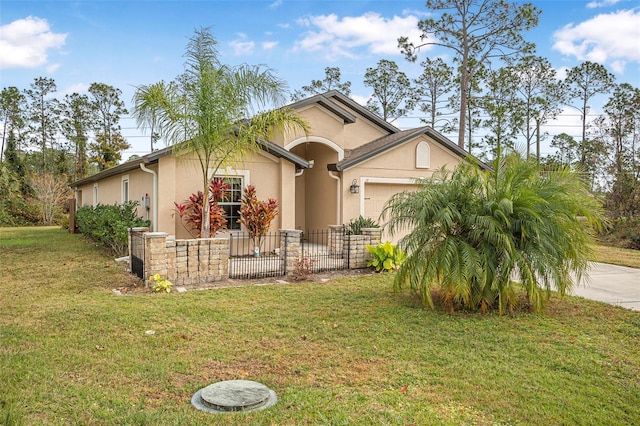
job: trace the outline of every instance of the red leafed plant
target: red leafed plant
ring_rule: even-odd
[[[181,219],[181,223],[194,238],[201,238],[200,234],[202,222],[203,200],[203,192],[199,191],[193,194],[182,204],[174,203],[178,215]],[[209,193],[210,213],[209,213],[212,236],[220,229],[225,229],[227,225],[227,221],[224,216],[224,209],[218,205],[217,200],[221,199],[230,190],[230,185],[219,178],[215,178],[210,182]]]
[[[274,199],[270,198],[266,201],[261,201],[257,199],[256,191],[254,185],[250,185],[245,188],[241,202],[240,215],[239,222],[244,225],[255,247],[260,248],[264,236],[268,233],[271,221],[278,215],[278,201]]]

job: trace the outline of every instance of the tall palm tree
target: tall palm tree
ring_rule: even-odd
[[[501,314],[517,305],[516,280],[520,283],[533,310],[540,310],[553,289],[564,295],[587,272],[594,227],[600,226],[604,219],[602,207],[588,192],[578,173],[565,168],[543,173],[535,162],[525,160],[515,153],[494,161],[492,171],[484,171],[472,163],[461,164],[454,172],[442,170],[437,179],[421,180],[419,191],[396,194],[382,212],[390,217],[388,224],[391,232],[408,225],[414,230],[400,242],[409,254],[394,280],[397,289],[407,285],[421,296],[424,305],[433,307],[431,290],[439,286],[443,298],[452,311],[455,307],[484,311],[497,306]]]
[[[142,85],[137,87],[132,100],[134,107],[133,115],[136,119],[138,127],[144,128],[149,127],[150,131],[150,150],[154,151],[154,142],[158,139],[159,115],[160,109],[163,108],[163,104],[167,98],[168,87],[163,80],[156,83],[148,85]]]
[[[192,153],[197,157],[202,178],[203,198],[201,238],[210,237],[209,202],[209,183],[216,171],[229,164],[233,164],[249,152],[259,149],[259,142],[270,139],[274,133],[301,130],[308,134],[308,123],[290,108],[273,108],[286,102],[286,84],[275,76],[271,69],[258,66],[243,65],[232,67],[222,64],[219,59],[215,40],[208,29],[200,29],[190,38],[186,52],[185,72],[165,88],[164,98],[156,105],[158,122],[163,135],[172,144],[177,155]],[[272,108],[265,112],[259,112],[264,108]]]

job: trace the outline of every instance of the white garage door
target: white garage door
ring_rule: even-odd
[[[417,186],[410,184],[397,184],[375,183],[366,183],[364,197],[364,217],[368,217],[380,222],[379,217],[386,203],[393,194],[407,190],[415,190]],[[405,229],[400,231],[396,230],[396,232],[392,237],[386,230],[382,236],[383,242],[388,240],[395,244],[405,235],[411,230]]]

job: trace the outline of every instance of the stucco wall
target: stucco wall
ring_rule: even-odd
[[[366,192],[359,194],[351,194],[349,190],[350,183],[355,179],[362,188],[366,189],[366,183],[363,178],[376,178],[380,181],[387,181],[391,185],[405,185],[407,190],[415,187],[407,182],[407,180],[423,177],[427,178],[432,176],[433,172],[444,166],[449,169],[455,168],[463,159],[426,136],[421,136],[403,144],[384,154],[373,158],[343,172],[342,193],[342,211],[344,223],[348,223],[351,219],[359,217],[364,208],[364,203],[367,196]],[[429,169],[421,168],[416,168],[416,148],[419,143],[424,141],[428,142],[430,149],[430,165]]]
[[[335,224],[340,221],[336,194],[337,190],[337,181],[329,176],[327,164],[336,162],[338,157],[337,153],[327,146],[317,143],[297,145],[292,152],[308,160],[313,160],[315,164],[313,168],[305,170],[302,176],[296,178],[296,229],[309,230],[318,230],[327,229],[328,225]]]
[[[281,229],[284,223],[291,225],[293,220],[290,208],[282,215],[283,197],[287,203],[294,203],[295,196],[294,179],[295,168],[291,164],[287,165],[280,164],[287,161],[279,159],[268,154],[253,153],[246,156],[241,162],[217,172],[215,176],[240,176],[244,178],[244,185],[255,185],[258,199],[265,200],[270,197],[279,200],[281,214],[272,222],[271,230]],[[195,156],[186,156],[178,158],[168,156],[160,159],[160,170],[159,185],[161,189],[159,196],[159,206],[160,230],[174,235],[178,238],[187,238],[191,237],[185,228],[180,224],[180,219],[175,213],[174,202],[182,203],[192,194],[202,189],[203,185],[202,175],[199,164]],[[280,177],[281,172],[290,175],[284,179]]]
[[[123,177],[127,177],[129,181],[129,200],[134,201],[138,201],[140,205],[137,211],[138,215],[146,219],[150,218],[150,213],[143,208],[141,200],[144,195],[151,192],[152,179],[151,175],[140,170],[133,170],[119,175],[114,176],[103,179],[97,183],[98,198],[97,203],[106,205],[119,204],[123,203],[123,195],[122,191],[123,185]],[[94,206],[94,182],[77,187],[78,191],[81,191],[81,196],[78,200],[79,202],[77,207],[90,206]]]
[[[362,143],[377,139],[388,134],[367,120],[356,114],[356,122],[345,125],[343,119],[337,116],[326,109],[318,105],[314,105],[299,111],[299,114],[311,124],[311,131],[309,136],[318,136],[332,141],[344,149],[353,149],[361,145]]]

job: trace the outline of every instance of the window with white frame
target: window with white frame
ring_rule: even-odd
[[[416,147],[416,168],[426,169],[430,168],[430,147],[428,143],[423,141],[419,143]]]
[[[98,204],[98,185],[96,182],[93,186],[93,205],[95,208]]]
[[[127,175],[122,177],[122,186],[121,184],[122,190],[122,203],[126,203],[130,200],[129,195],[129,176]]]
[[[241,224],[237,221],[240,217],[241,199],[242,199],[244,184],[244,180],[242,176],[227,176],[223,177],[221,176],[225,183],[229,185],[229,188],[223,196],[217,200],[218,204],[224,209],[224,216],[227,221],[227,228],[230,230],[241,230]]]

